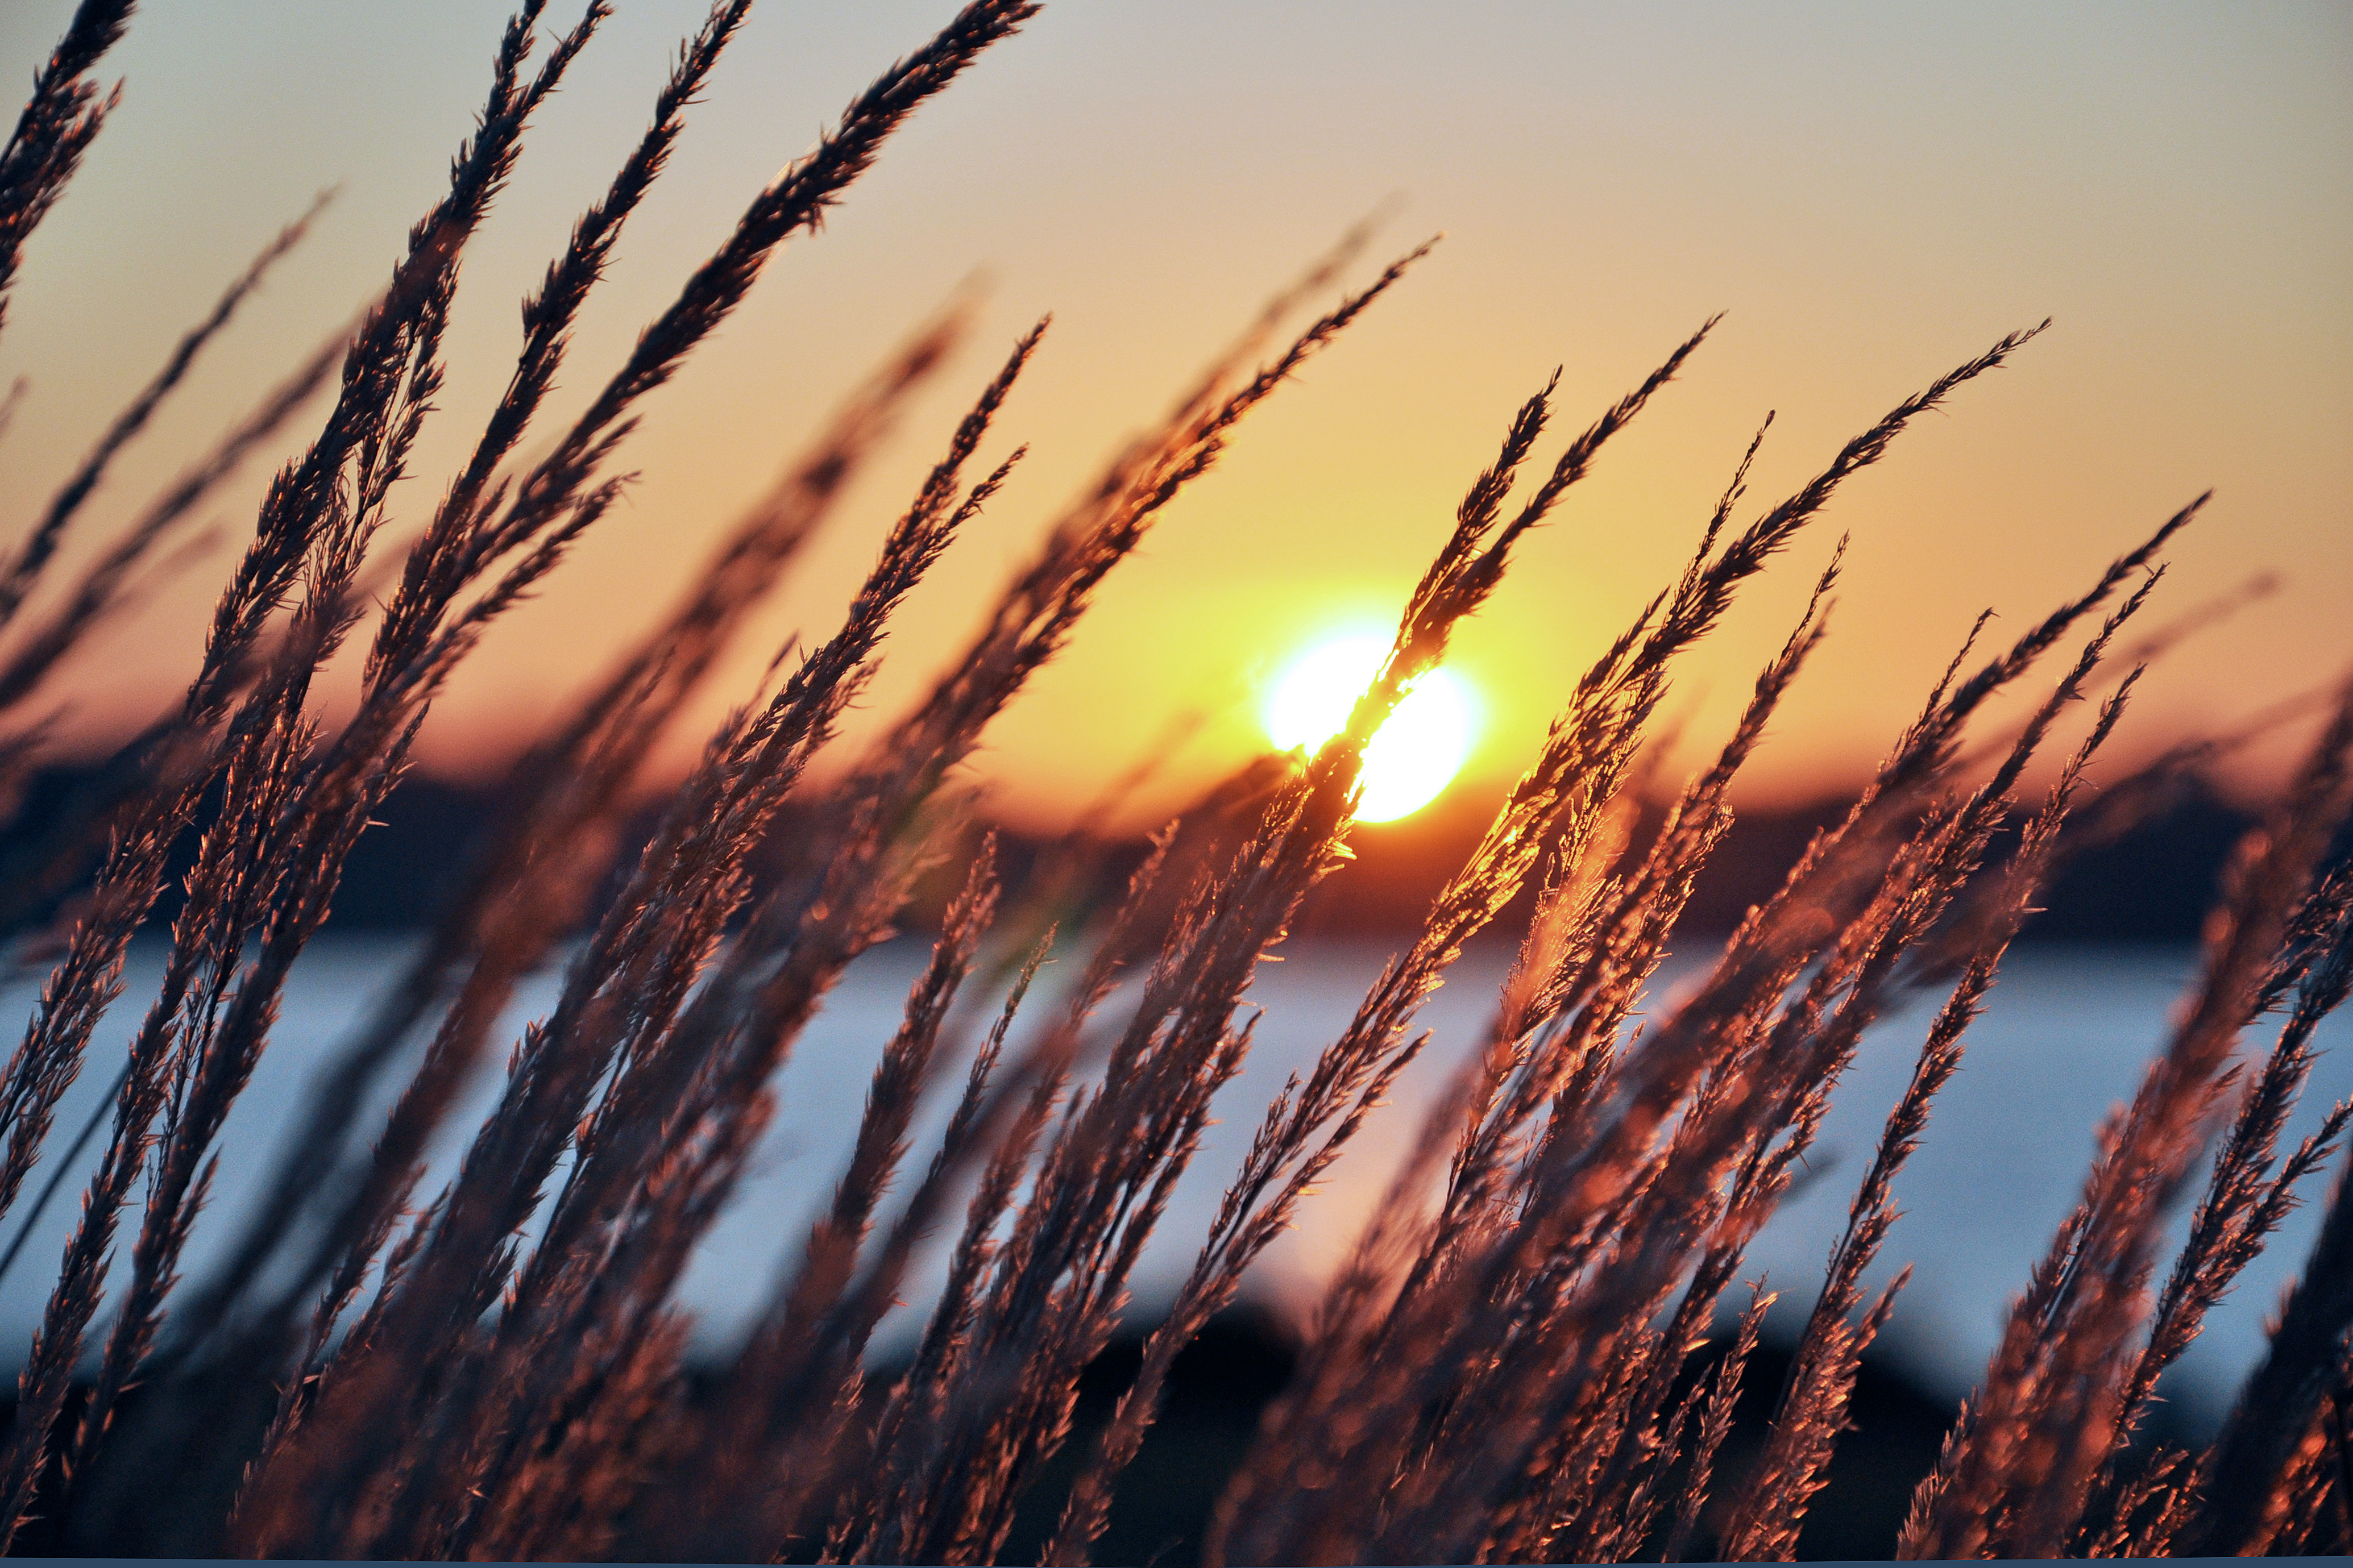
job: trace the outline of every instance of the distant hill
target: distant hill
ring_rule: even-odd
[[[2187,941],[2197,937],[2232,847],[2255,819],[2207,787],[2193,786],[2172,805],[2112,843],[2082,852],[2067,863],[2022,932],[2026,940],[2094,941]],[[1352,842],[1358,858],[1318,888],[1303,928],[1328,934],[1368,934],[1409,927],[1473,846],[1488,817],[1482,806],[1398,824],[1360,827]],[[1753,906],[1771,895],[1817,832],[1841,820],[1853,797],[1836,795],[1786,807],[1744,809],[1699,878],[1678,930],[1692,936],[1727,933]],[[1644,811],[1634,832],[1639,843],[1655,832],[1663,812],[1653,805]]]
[[[2194,788],[2168,810],[2111,844],[2086,851],[2069,862],[2025,931],[2030,940],[2164,941],[2193,939],[2212,900],[2228,853],[2253,818],[2210,790]],[[405,929],[427,921],[453,891],[474,832],[489,818],[497,799],[490,789],[414,774],[394,791],[351,858],[328,925],[344,931]],[[1384,936],[1411,929],[1484,828],[1490,802],[1473,799],[1441,804],[1400,824],[1362,826],[1350,841],[1358,857],[1319,887],[1302,922],[1303,932],[1333,936]],[[1686,935],[1723,933],[1775,888],[1816,830],[1840,819],[1849,798],[1837,795],[1790,807],[1745,811],[1699,881],[1682,925]],[[101,767],[49,769],[27,780],[16,812],[0,836],[0,887],[21,880],[28,851],[57,827],[106,798],[110,781]],[[1002,863],[1017,879],[1040,846],[1018,832],[1000,830]],[[1636,834],[1654,831],[1660,812],[1647,809]],[[1118,846],[1106,852],[1125,861],[1140,853],[1140,846]],[[924,924],[920,906],[909,923]]]

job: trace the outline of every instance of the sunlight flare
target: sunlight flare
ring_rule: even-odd
[[[1468,684],[1443,668],[1424,674],[1366,749],[1357,819],[1382,823],[1405,816],[1435,798],[1460,770],[1468,753],[1475,728],[1476,700]],[[1335,637],[1313,645],[1292,658],[1269,687],[1261,719],[1269,738],[1278,749],[1314,748],[1343,728],[1356,700],[1378,672],[1390,646],[1388,637],[1369,634]]]

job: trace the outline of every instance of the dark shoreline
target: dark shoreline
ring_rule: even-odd
[[[2195,940],[2213,902],[2232,847],[2256,819],[2211,788],[2192,783],[2161,811],[2109,842],[2087,848],[2065,865],[2021,935],[2027,942],[2175,942]],[[498,789],[415,773],[396,786],[349,858],[327,926],[333,931],[394,931],[426,926],[453,891],[475,834],[496,813]],[[1466,789],[1402,823],[1356,827],[1350,840],[1357,858],[1327,879],[1312,898],[1299,928],[1303,935],[1352,936],[1409,932],[1417,926],[1431,897],[1466,857],[1487,825],[1492,802]],[[1725,932],[1776,887],[1816,831],[1841,818],[1852,797],[1830,794],[1807,803],[1744,810],[1701,876],[1677,930],[1685,938]],[[112,775],[103,763],[46,768],[25,781],[20,807],[0,837],[0,871],[37,853],[42,839],[107,796]],[[1017,882],[1050,841],[1019,827],[994,825],[1005,869]],[[953,889],[923,889],[906,925],[928,930]],[[1100,847],[1114,870],[1142,857],[1142,842],[1113,841]],[[1638,843],[1656,829],[1662,807],[1645,802],[1633,833]],[[176,882],[152,918],[167,922],[176,910]],[[1525,909],[1505,910],[1494,929],[1513,931]]]

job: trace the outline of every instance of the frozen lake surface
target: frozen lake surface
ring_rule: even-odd
[[[2100,1118],[2131,1092],[2197,960],[2183,948],[2030,948],[2014,952],[1896,1194],[1905,1214],[1889,1237],[1878,1278],[1908,1262],[1915,1270],[1882,1345],[1932,1390],[1956,1397],[1972,1385],[1994,1343],[2005,1307],[2077,1195]],[[683,1289],[708,1343],[725,1342],[754,1313],[832,1184],[854,1129],[866,1079],[926,950],[903,942],[875,951],[852,970],[803,1039],[780,1081],[779,1110],[751,1182],[709,1238]],[[1250,1066],[1219,1102],[1221,1113],[1138,1268],[1135,1295],[1146,1312],[1180,1279],[1262,1108],[1289,1070],[1304,1068],[1344,1023],[1390,950],[1376,944],[1303,946],[1263,971],[1251,999],[1266,1010]],[[214,1208],[198,1226],[185,1272],[201,1279],[323,1061],[391,974],[406,943],[381,937],[321,939],[296,973],[272,1046],[230,1121]],[[1486,1021],[1509,954],[1499,948],[1467,956],[1422,1016],[1437,1040],[1252,1278],[1255,1297],[1285,1315],[1304,1312],[1416,1131],[1419,1110]],[[1777,1317],[1790,1331],[1804,1312],[1884,1116],[1907,1078],[1934,997],[1876,1027],[1839,1093],[1812,1163],[1820,1175],[1751,1248],[1747,1269],[1782,1293]],[[2215,1312],[2172,1388],[2186,1415],[2211,1423],[2260,1346],[2263,1322],[2307,1246],[2332,1174],[2311,1183],[2308,1203]],[[0,1333],[15,1363],[36,1326],[79,1200],[79,1172],[47,1212],[0,1291]],[[132,954],[127,992],[58,1116],[53,1145],[61,1149],[107,1089],[130,1028],[160,970],[161,945],[142,943]],[[2299,1139],[2353,1083],[2353,1036],[2341,1016],[2322,1031],[2323,1054],[2289,1135]],[[535,980],[517,1005],[514,1026],[553,1000],[553,975]],[[38,983],[31,978],[0,994],[11,1021],[26,1016]],[[916,1325],[903,1310],[886,1327],[878,1350],[887,1355]],[[432,1184],[454,1169],[458,1129],[438,1149]],[[1667,997],[1693,970],[1671,963],[1657,989]],[[478,1118],[497,1085],[479,1083],[467,1114]]]

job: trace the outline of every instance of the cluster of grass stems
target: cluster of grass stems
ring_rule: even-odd
[[[1252,1042],[1249,990],[1304,899],[1343,858],[1366,743],[1545,519],[1708,335],[1705,324],[1546,462],[1556,388],[1538,390],[1472,484],[1346,728],[1313,755],[1254,766],[1182,815],[1113,882],[1087,827],[1002,886],[984,839],[883,1051],[851,1152],[823,1212],[748,1331],[691,1399],[676,1287],[774,1115],[777,1069],[845,967],[890,933],[916,881],[973,837],[959,765],[1230,430],[1402,276],[1417,250],[1303,330],[1285,325],[1338,283],[1359,237],[1279,299],[1045,533],[925,697],[821,786],[805,776],[875,669],[893,610],[1008,479],[977,460],[1044,325],[1019,337],[901,517],[839,625],[735,708],[664,801],[649,843],[631,836],[648,757],[967,326],[952,310],[862,386],[722,542],[681,601],[515,763],[461,886],[363,1026],[334,1056],[216,1268],[181,1279],[233,1107],[336,882],[453,669],[614,504],[641,405],[740,303],[776,247],[817,225],[899,124],[1038,10],[1025,0],[974,0],[753,200],[568,427],[534,423],[610,255],[750,1],[721,0],[680,52],[649,127],[524,306],[513,373],[459,471],[396,548],[383,542],[421,423],[433,410],[460,264],[534,116],[608,11],[541,39],[543,0],[522,0],[479,122],[378,296],[167,491],[61,581],[60,548],[115,456],[300,236],[289,227],[111,427],[0,567],[0,772],[20,783],[47,753],[34,700],[66,655],[109,630],[158,575],[186,569],[190,518],[222,480],[306,410],[327,412],[269,485],[184,695],[70,808],[45,814],[3,895],[21,947],[54,963],[0,1089],[0,1216],[33,1208],[60,1097],[79,1072],[113,1073],[99,1152],[0,1445],[0,1536],[243,1556],[986,1563],[1003,1551],[1017,1501],[1071,1436],[1080,1372],[1106,1347],[1140,1253]],[[1745,458],[1687,564],[1569,690],[1537,759],[1339,1037],[1265,1110],[1194,1262],[1111,1420],[1084,1442],[1046,1560],[1088,1562],[1177,1354],[1235,1295],[1426,1039],[1415,1016],[1464,946],[1528,889],[1534,914],[1480,1048],[1422,1110],[1419,1129],[1225,1493],[1205,1546],[1230,1563],[1788,1558],[1823,1480],[1862,1362],[1902,1277],[1872,1295],[1899,1180],[2009,945],[2055,866],[2123,830],[2230,740],[2175,748],[2096,794],[2084,773],[2172,631],[2122,643],[2199,502],[2165,521],[2077,597],[1988,654],[1964,646],[1847,816],[1820,837],[1672,1009],[1637,1010],[1694,878],[1729,823],[1726,792],[1824,632],[1836,562],[1715,759],[1676,794],[1662,829],[1638,847],[1626,829],[1675,662],[1836,490],[2033,331],[2006,338],[1897,405],[1744,525]],[[2160,1376],[2327,1161],[2349,1112],[2284,1153],[2316,1026],[2353,982],[2353,885],[2329,847],[2353,792],[2353,704],[2340,693],[2306,761],[2239,850],[2197,976],[2137,1095],[2102,1131],[2077,1206],[2012,1307],[1998,1348],[1889,1551],[1906,1557],[2275,1552],[2345,1544],[2353,1206],[2341,1187],[2232,1413],[2210,1447],[2153,1447],[2141,1432]],[[1767,1299],[1735,1283],[1872,1022],[1924,988],[1944,994],[1802,1328],[1760,1452],[1738,1475],[1717,1459]],[[0,158],[0,295],[111,106],[91,73],[130,22],[131,0],[82,0]],[[175,881],[180,896],[157,989],[118,1063],[89,1059],[132,943]],[[912,1360],[870,1376],[870,1340],[935,1235],[951,1248]],[[453,1176],[422,1192],[423,1156],[494,1047],[504,1085]],[[520,982],[557,963],[561,992],[518,1040],[497,1031]],[[364,638],[357,697],[329,721],[313,684],[349,639]],[[2071,710],[2094,715],[2044,790],[2021,784]],[[1049,947],[1079,973],[1049,1005],[1023,1009]],[[917,1107],[936,1090],[955,1106],[935,1146],[911,1149]],[[1721,1313],[1730,1349],[1694,1373]]]

